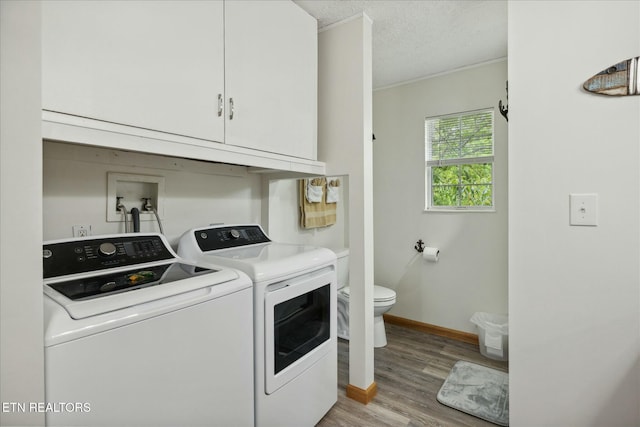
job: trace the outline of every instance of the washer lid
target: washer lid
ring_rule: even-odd
[[[248,276],[238,270],[224,269],[214,273],[210,273],[160,286],[151,287],[82,301],[71,301],[48,285],[44,285],[44,337],[45,347],[50,347],[108,331],[115,331],[132,324],[157,319],[163,316],[172,316],[184,310],[201,310],[203,305],[220,298],[225,305],[227,296],[242,294],[241,302],[235,297],[228,303],[241,304],[237,309],[251,314],[252,283]]]
[[[374,286],[374,302],[382,302],[391,301],[396,298],[396,292],[393,290],[385,287],[379,286]],[[348,286],[341,289],[340,292],[344,294],[345,296],[350,297],[350,287]]]
[[[88,275],[50,281],[44,284],[44,293],[50,297],[63,307],[73,319],[82,319],[170,297],[187,292],[228,282],[238,279],[238,272],[230,269],[214,270],[200,268],[196,271],[189,271],[190,264],[174,262],[166,264],[142,266],[135,270],[120,271],[101,274]]]

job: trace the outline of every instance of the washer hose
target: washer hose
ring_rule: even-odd
[[[164,235],[163,227],[160,219],[156,209],[154,208],[152,208],[152,210],[156,218],[160,232],[160,233]]]
[[[118,205],[118,210],[120,210],[122,214],[124,223],[125,234],[129,232],[129,228],[127,218],[127,214],[125,206],[123,204],[119,204],[121,205]]]
[[[160,233],[164,235],[163,227],[160,219],[156,209],[155,208],[151,203],[151,198],[145,197],[141,199],[144,201],[143,210],[148,212],[152,212],[155,216],[159,229]]]
[[[139,209],[134,207],[130,211],[132,218],[133,228],[133,232],[136,233],[140,232],[140,213]]]

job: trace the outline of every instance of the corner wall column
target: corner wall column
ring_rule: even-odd
[[[363,403],[368,403],[376,393],[374,378],[373,291],[374,254],[373,249],[372,94],[372,21],[367,15],[361,14],[323,29],[319,35],[318,130],[318,159],[327,164],[327,175],[347,175],[349,180],[348,229],[350,256],[350,343],[348,396]]]

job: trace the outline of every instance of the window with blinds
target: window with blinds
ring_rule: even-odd
[[[494,205],[493,167],[494,159],[494,138],[493,131],[494,115],[493,108],[425,119],[425,153],[426,209],[471,209],[475,210],[492,209]]]

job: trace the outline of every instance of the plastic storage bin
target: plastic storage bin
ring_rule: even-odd
[[[508,360],[508,316],[500,314],[495,314],[482,312],[478,312],[473,314],[470,321],[478,326],[479,336],[480,351],[482,355],[491,359],[504,361]]]

